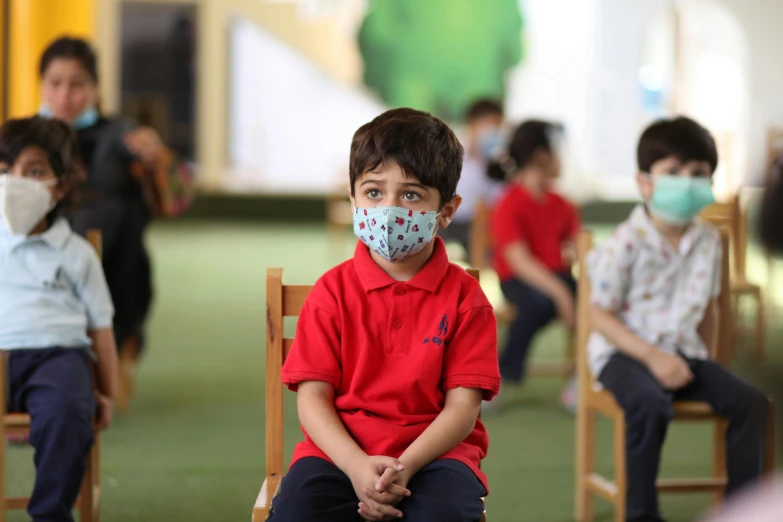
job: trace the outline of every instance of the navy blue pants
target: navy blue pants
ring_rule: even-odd
[[[69,522],[73,520],[71,513],[86,470],[86,459],[94,439],[91,421],[96,407],[87,351],[82,349],[53,348],[49,349],[11,351],[8,363],[10,391],[8,411],[29,413],[31,417],[30,443],[35,449],[34,462],[36,470],[35,484],[27,511],[35,522]]]
[[[665,391],[644,365],[621,353],[614,353],[601,372],[599,382],[612,393],[624,411],[626,424],[627,504],[626,516],[628,521],[656,522],[661,520],[655,484],[659,469],[661,451],[669,423],[673,417],[673,399],[703,401],[709,403],[717,413],[728,420],[726,436],[728,485],[727,495],[758,479],[761,475],[768,400],[762,392],[713,361],[687,359],[695,380],[676,392]]]
[[[515,306],[517,313],[508,331],[507,336],[506,346],[500,358],[500,372],[504,381],[519,382],[523,379],[529,350],[535,335],[558,315],[554,302],[547,296],[533,287],[515,278],[501,282],[501,289],[505,298]],[[558,277],[565,282],[575,296],[576,290],[576,281],[570,273],[557,273]]]
[[[280,491],[273,501],[269,522],[363,522],[358,512],[358,499],[349,478],[336,466],[320,458],[310,457],[297,460],[283,479]],[[414,475],[407,486],[412,496],[403,499],[397,507],[404,515],[403,520],[414,522],[480,522],[483,511],[481,498],[486,493],[482,484],[471,470],[461,462],[450,459],[441,459],[430,463]]]

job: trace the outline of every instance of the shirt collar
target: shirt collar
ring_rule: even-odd
[[[654,249],[673,248],[663,237],[650,219],[648,212],[644,204],[639,204],[633,211],[629,220],[633,228],[635,234]],[[707,230],[700,218],[696,218],[686,230],[681,240],[679,253],[683,254],[688,252],[692,247],[698,243]]]
[[[444,242],[440,237],[435,237],[433,253],[431,257],[420,271],[411,279],[405,283],[409,285],[432,293],[436,292],[448,269],[449,263]],[[368,292],[392,285],[399,282],[389,276],[372,258],[366,245],[359,241],[356,248],[353,260],[355,269],[363,286],[364,291]]]
[[[32,240],[39,239],[47,243],[55,249],[62,250],[67,242],[71,234],[71,229],[67,222],[64,218],[59,218],[45,231],[38,235],[29,237],[28,240]]]

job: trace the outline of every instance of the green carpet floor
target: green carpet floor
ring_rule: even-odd
[[[284,266],[286,283],[308,283],[352,252],[353,242],[348,235],[342,244],[328,244],[321,227],[189,222],[156,225],[149,239],[155,262],[157,300],[149,330],[149,351],[138,377],[138,394],[128,414],[118,416],[112,429],[103,435],[103,521],[110,522],[192,521],[247,521],[264,474],[264,277],[266,266]],[[561,380],[534,377],[523,389],[512,391],[505,414],[487,419],[492,444],[484,468],[489,475],[492,492],[487,501],[489,522],[556,522],[573,520],[574,419],[557,405]],[[704,425],[675,425],[666,448],[664,474],[686,477],[709,473],[711,431]],[[26,494],[32,483],[31,449],[14,447],[9,450],[9,493]],[[691,521],[710,504],[708,495],[664,496],[663,506],[671,522]],[[556,357],[562,348],[563,333],[552,327],[537,341],[537,357]],[[300,436],[292,394],[288,394],[286,414],[286,447],[288,454]],[[611,433],[607,424],[601,424],[597,461],[603,471],[611,471]],[[597,500],[598,522],[611,520],[611,509]],[[27,521],[23,513],[12,514],[10,522]],[[759,264],[752,258],[751,269]],[[770,334],[769,345],[776,345]]]

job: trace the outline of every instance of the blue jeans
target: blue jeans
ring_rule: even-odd
[[[519,382],[524,378],[527,358],[530,347],[536,334],[558,316],[554,302],[547,296],[533,287],[516,279],[501,281],[501,289],[505,298],[515,306],[517,313],[508,331],[506,346],[500,358],[500,372],[504,381]],[[576,290],[576,281],[570,273],[556,273],[557,277],[561,278],[575,296]]]
[[[73,522],[72,512],[86,469],[86,460],[94,440],[94,435],[91,423],[95,408],[95,400],[87,350],[70,348],[11,350],[8,362],[10,392],[8,410],[14,412],[28,412],[31,418],[30,444],[35,448],[34,461],[36,472],[35,484],[28,507],[28,513],[34,522]]]
[[[279,494],[274,498],[268,522],[363,522],[357,510],[359,501],[349,478],[331,462],[315,457],[308,457],[297,460],[283,479]],[[482,484],[471,470],[463,463],[450,459],[440,459],[428,464],[413,476],[407,486],[412,495],[403,499],[397,507],[404,515],[403,520],[411,522],[479,522],[484,511],[480,499],[486,493]]]

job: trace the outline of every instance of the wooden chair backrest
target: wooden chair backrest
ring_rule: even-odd
[[[765,188],[770,188],[774,180],[772,179],[773,175],[772,168],[778,158],[783,155],[783,127],[769,126],[767,134],[767,157],[765,177]]]
[[[580,271],[577,293],[577,322],[576,326],[577,348],[577,367],[580,396],[592,389],[593,378],[588,367],[587,356],[587,345],[591,332],[590,319],[590,295],[591,287],[588,272],[584,267],[587,256],[593,247],[593,236],[591,231],[583,230],[578,237],[577,246],[577,261]],[[715,344],[708,348],[710,352],[710,358],[724,364],[728,364],[731,353],[731,347],[733,343],[733,319],[730,286],[728,257],[724,253],[722,257],[721,280],[721,293],[719,299],[719,329]],[[729,242],[729,235],[727,230],[721,228],[720,233],[723,252],[728,252]]]
[[[471,266],[477,269],[484,269],[489,268],[489,261],[488,257],[491,244],[490,223],[491,208],[481,197],[477,202],[470,228],[470,252],[468,252],[468,261]]]
[[[741,206],[739,193],[728,201],[715,203],[704,209],[700,215],[701,218],[718,228],[724,228],[728,231],[730,248],[730,273],[733,277],[744,278],[746,274],[747,236],[747,218]]]
[[[266,279],[266,321],[267,325],[266,340],[266,413],[265,417],[266,443],[266,476],[275,475],[282,476],[284,472],[284,415],[283,411],[284,401],[284,386],[280,378],[282,366],[293,344],[293,337],[284,337],[283,321],[285,317],[298,317],[309,293],[312,289],[312,285],[283,285],[283,270],[279,268],[268,268]],[[479,280],[479,270],[468,268],[467,273]]]

